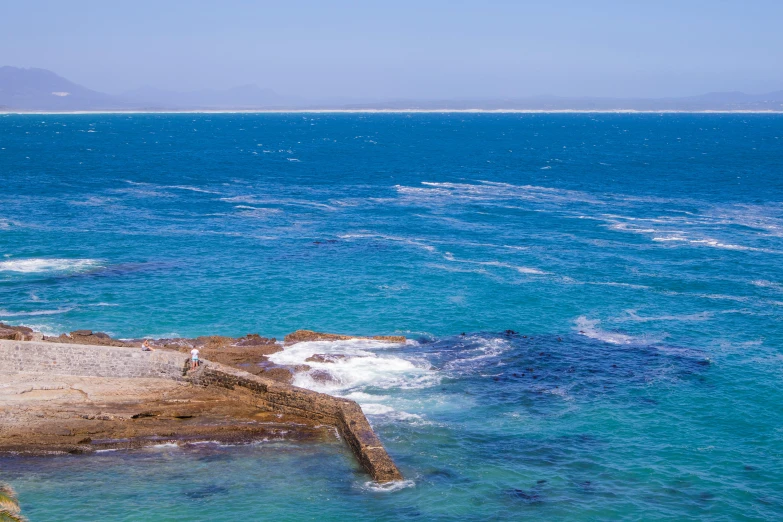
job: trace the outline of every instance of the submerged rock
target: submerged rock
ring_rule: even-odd
[[[323,370],[314,370],[308,374],[315,382],[324,383],[340,383],[332,374],[327,371]]]
[[[348,356],[344,354],[314,354],[306,359],[305,358],[305,362],[330,363],[336,363],[337,361],[346,359]]]

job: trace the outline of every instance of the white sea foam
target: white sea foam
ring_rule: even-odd
[[[402,481],[397,481],[385,483],[369,482],[364,483],[362,487],[363,490],[379,493],[389,493],[416,486],[414,480],[404,480]]]
[[[444,371],[459,373],[472,372],[478,367],[484,364],[488,360],[499,356],[510,349],[511,345],[508,340],[501,338],[487,338],[476,336],[468,336],[464,338],[465,342],[469,344],[470,348],[463,348],[460,352],[461,357],[455,359],[446,363],[443,367]]]
[[[615,332],[608,332],[598,328],[601,320],[593,319],[589,319],[585,316],[581,316],[576,319],[576,324],[575,328],[580,334],[590,338],[602,341],[607,343],[620,345],[631,344],[634,337],[624,334]]]
[[[562,204],[573,203],[588,203],[598,205],[605,204],[600,199],[586,192],[548,187],[529,185],[518,185],[480,180],[476,183],[428,182],[420,182],[425,187],[411,187],[399,185],[394,187],[402,196],[418,198],[424,197],[429,203],[438,203],[437,199],[445,196],[449,199],[478,200],[486,204],[495,204],[498,199],[515,200],[527,200]],[[448,203],[445,199],[442,203]]]
[[[26,259],[13,259],[0,262],[0,272],[34,273],[61,272],[79,272],[95,268],[100,266],[99,261],[92,259],[75,259],[53,258],[28,258]]]
[[[395,411],[395,409],[389,406],[381,404],[375,403],[370,403],[362,405],[362,409],[365,414],[375,415],[379,415],[391,413]]]
[[[0,230],[10,230],[12,226],[20,226],[22,225],[18,222],[13,220],[4,219],[0,219]]]
[[[754,280],[750,282],[753,285],[762,288],[769,288],[775,290],[779,292],[783,292],[783,284],[765,280]]]
[[[355,393],[367,387],[386,389],[403,389],[429,387],[439,383],[439,376],[429,368],[429,363],[423,360],[410,360],[391,354],[385,354],[382,350],[399,346],[399,344],[367,340],[350,340],[346,341],[326,341],[304,342],[287,347],[282,351],[269,356],[269,360],[277,364],[292,366],[306,364],[312,367],[310,371],[297,373],[294,380],[294,384],[305,388],[337,394]],[[329,363],[306,361],[313,354],[322,354],[346,356]],[[331,377],[327,381],[319,378],[325,372]],[[358,402],[362,404],[369,402],[365,399]]]

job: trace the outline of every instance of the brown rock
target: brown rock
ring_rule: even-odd
[[[194,345],[200,348],[211,349],[218,348],[222,348],[231,345],[234,341],[234,339],[230,337],[220,336],[204,336],[194,339]]]
[[[94,333],[90,330],[78,330],[71,332],[70,336],[90,336]]]
[[[333,341],[357,339],[368,339],[388,342],[403,343],[407,340],[404,336],[380,336],[368,337],[334,334],[325,333],[306,330],[298,330],[285,336],[284,343],[288,345],[301,342],[320,341]]]
[[[371,339],[373,340],[394,343],[405,343],[408,339],[404,336],[373,336]]]
[[[259,346],[276,345],[276,338],[268,338],[262,337],[257,334],[249,334],[245,337],[237,340],[232,345],[241,347],[248,346]]]
[[[25,340],[35,332],[30,328],[22,326],[13,326],[0,323],[0,339],[13,340]]]
[[[274,380],[280,382],[284,383],[289,384],[293,381],[293,374],[286,368],[279,367],[277,368],[271,368],[266,370],[260,375]]]

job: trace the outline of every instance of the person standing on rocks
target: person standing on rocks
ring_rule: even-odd
[[[199,364],[199,351],[195,346],[191,351],[191,370],[195,370]]]

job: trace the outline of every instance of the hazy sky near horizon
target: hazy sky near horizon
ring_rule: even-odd
[[[22,2],[3,1],[0,7],[0,65],[46,68],[87,87],[115,94],[143,86],[180,90],[229,87],[254,83],[286,95],[312,99],[340,97],[353,100],[414,98],[423,99],[520,97],[539,95],[634,97],[675,96],[734,90],[757,93],[783,89],[783,0],[580,1],[552,0],[547,2],[509,1],[320,1],[290,0],[285,2],[247,1],[60,1],[26,0]]]

